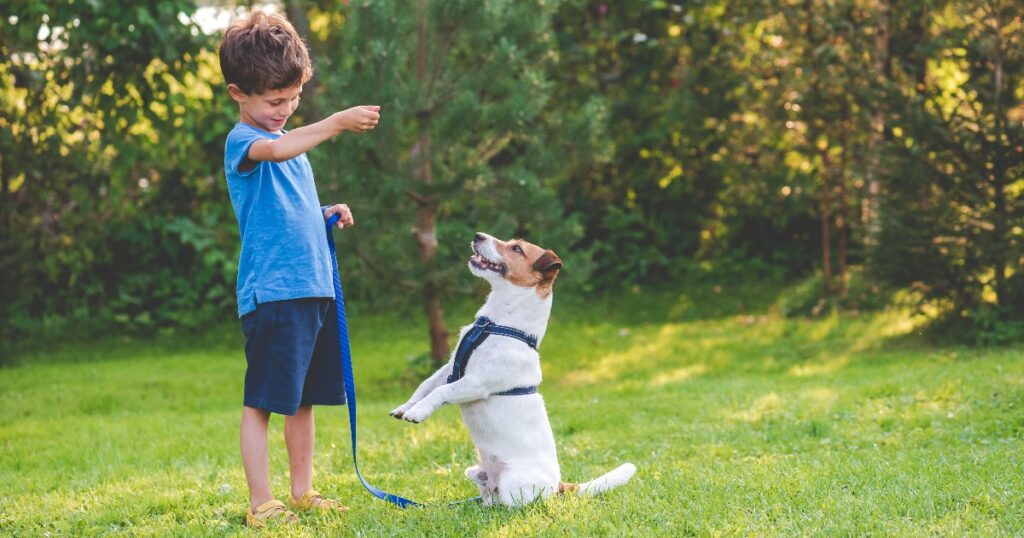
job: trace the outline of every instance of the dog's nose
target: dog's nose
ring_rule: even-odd
[[[474,239],[473,238],[474,243],[481,242],[485,240],[485,238],[484,234],[478,232],[478,233],[475,234]]]

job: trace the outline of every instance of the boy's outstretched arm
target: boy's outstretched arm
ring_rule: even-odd
[[[252,161],[263,161],[282,162],[295,157],[315,147],[321,143],[345,131],[360,133],[373,129],[379,121],[379,106],[356,106],[336,113],[318,122],[289,131],[276,140],[264,139],[254,142],[250,147],[247,158]]]

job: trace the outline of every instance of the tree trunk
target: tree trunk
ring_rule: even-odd
[[[876,247],[881,230],[880,213],[880,204],[882,168],[881,152],[885,142],[885,119],[882,104],[885,100],[878,97],[875,101],[871,115],[871,130],[868,140],[868,154],[866,174],[868,192],[863,201],[862,216],[865,232],[864,242],[869,251]],[[875,52],[874,63],[877,85],[884,88],[891,78],[891,61],[889,53],[890,27],[890,8],[888,0],[878,0],[876,4],[878,22],[875,37]]]
[[[448,342],[448,332],[445,326],[439,285],[434,267],[437,248],[436,227],[437,207],[430,199],[422,202],[417,213],[417,222],[413,232],[418,244],[421,263],[425,269],[426,280],[423,289],[423,295],[428,324],[432,360],[441,364],[447,359],[449,351]],[[416,173],[417,179],[429,185],[431,182],[429,156],[430,135],[421,133],[416,150],[422,151]]]
[[[993,255],[996,304],[1000,306],[1004,305],[1007,291],[1006,280],[1008,265],[1007,256],[1010,249],[1006,242],[1010,216],[1007,209],[1005,153],[1002,149],[1006,120],[1006,108],[1002,96],[1004,88],[1004,41],[1001,34],[1003,26],[1002,17],[1004,10],[995,10],[994,31],[996,43],[995,52],[996,56],[993,68],[994,89],[995,137],[992,145],[990,158],[994,164],[992,172],[993,194],[993,226],[994,244]]]
[[[0,223],[6,222],[8,191],[8,176],[6,166],[8,158],[4,155],[0,155]]]
[[[833,290],[832,281],[831,246],[831,220],[832,216],[830,191],[831,187],[830,179],[831,169],[829,162],[828,149],[820,151],[822,179],[821,198],[822,254],[822,262],[824,293],[826,297],[831,295]]]
[[[831,231],[831,187],[830,176],[832,172],[828,152],[828,144],[823,148],[819,148],[821,185],[820,194],[823,288],[824,299],[832,295]],[[820,135],[827,132],[827,124],[824,111],[825,92],[821,88],[821,71],[812,55],[808,55],[808,61],[812,62],[812,78],[810,84],[811,101],[814,107],[820,107],[822,111],[814,112],[808,111],[812,116],[808,123],[810,127],[808,140],[810,145],[808,155],[813,154],[813,148],[817,146]],[[815,50],[825,38],[819,39],[816,33],[814,7],[814,0],[806,0],[803,5],[806,20],[805,37],[809,50]]]
[[[417,201],[419,205],[416,224],[412,231],[417,241],[426,280],[423,289],[423,296],[431,348],[430,357],[436,363],[443,363],[447,358],[449,350],[448,343],[448,332],[445,327],[443,310],[441,303],[440,286],[433,268],[438,244],[436,234],[437,205],[432,195],[428,194]],[[417,66],[417,77],[423,91],[423,101],[419,119],[419,136],[410,153],[412,158],[415,179],[425,186],[432,185],[431,142],[431,112],[428,108],[430,99],[427,87],[427,0],[421,0],[419,4],[419,20]]]
[[[848,107],[844,101],[842,128],[840,134],[840,145],[841,151],[839,168],[837,176],[838,193],[836,223],[836,233],[838,237],[838,262],[839,266],[838,285],[838,290],[840,297],[846,298],[848,277],[847,264],[847,209],[846,188],[848,164],[848,141],[847,132],[853,127],[850,123]]]

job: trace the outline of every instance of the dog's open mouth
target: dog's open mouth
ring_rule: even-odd
[[[505,264],[492,262],[480,254],[476,252],[470,259],[470,264],[477,268],[484,270],[489,270],[504,275],[507,269]]]

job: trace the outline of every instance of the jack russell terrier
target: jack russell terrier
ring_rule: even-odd
[[[484,504],[520,505],[566,492],[594,495],[625,484],[637,469],[629,462],[592,481],[579,484],[562,482],[555,444],[542,397],[536,391],[542,376],[537,348],[545,333],[552,303],[553,284],[563,264],[554,252],[521,240],[502,241],[478,232],[471,243],[474,254],[469,261],[469,271],[490,283],[492,290],[473,324],[462,328],[459,344],[448,363],[422,383],[407,402],[390,412],[391,416],[415,423],[420,423],[445,404],[459,404],[463,420],[478,451],[479,462],[465,471],[466,477],[477,484]]]

